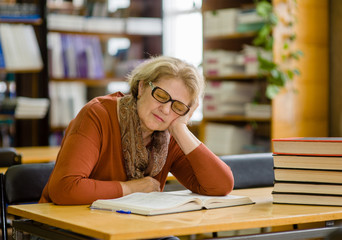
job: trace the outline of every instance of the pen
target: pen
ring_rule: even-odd
[[[118,213],[127,214],[131,214],[131,211],[119,210],[115,211]]]

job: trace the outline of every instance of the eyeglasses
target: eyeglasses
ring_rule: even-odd
[[[152,82],[149,82],[149,84],[152,88],[152,92],[151,94],[155,100],[156,99],[159,102],[164,104],[171,101],[171,109],[177,114],[181,116],[183,116],[187,114],[189,112],[190,108],[190,107],[183,103],[177,100],[173,100],[170,95],[166,91],[159,87],[155,86],[154,86]]]

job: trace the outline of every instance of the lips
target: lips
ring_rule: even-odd
[[[162,118],[155,114],[153,114],[155,118],[162,122],[164,122],[164,120]]]

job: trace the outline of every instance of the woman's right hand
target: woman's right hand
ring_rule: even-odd
[[[123,192],[123,196],[136,192],[146,192],[160,191],[160,182],[153,178],[148,176],[140,179],[136,179],[124,182],[120,182]]]

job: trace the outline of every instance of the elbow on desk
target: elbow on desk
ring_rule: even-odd
[[[234,186],[234,179],[232,174],[231,174],[217,183],[216,181],[215,186],[207,188],[203,188],[198,192],[201,194],[212,196],[223,196],[228,194],[233,190]]]
[[[227,195],[228,194],[233,190],[234,186],[234,178],[232,174],[228,177],[222,182],[221,182],[219,187],[218,187],[216,191],[217,191],[215,195],[219,196],[223,195]]]
[[[89,204],[89,200],[87,198],[83,196],[85,194],[79,194],[79,191],[76,191],[74,187],[73,188],[73,184],[68,181],[64,181],[63,180],[53,183],[51,183],[49,187],[49,196],[51,200],[54,204],[61,205],[72,205],[85,204]]]

